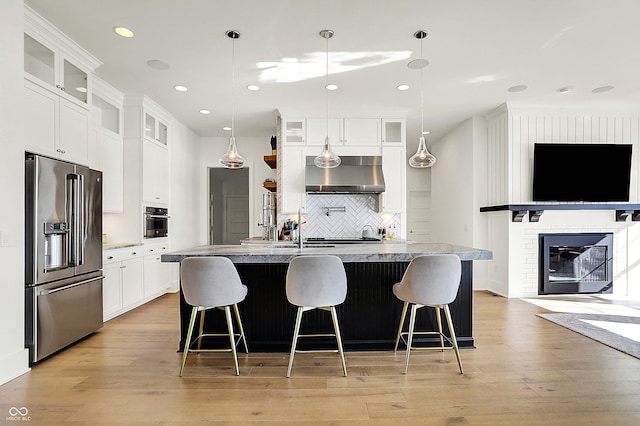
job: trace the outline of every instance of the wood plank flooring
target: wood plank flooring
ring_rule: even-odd
[[[454,353],[425,351],[412,353],[408,376],[402,375],[404,352],[350,352],[346,353],[349,377],[342,377],[338,355],[300,354],[296,356],[291,379],[285,378],[288,354],[239,353],[241,377],[234,376],[230,353],[190,355],[183,378],[177,377],[182,353],[176,352],[179,336],[178,318],[179,300],[177,294],[169,294],[109,322],[97,333],[35,366],[32,371],[0,387],[0,423],[21,424],[7,419],[9,407],[27,407],[31,424],[55,425],[59,424],[98,425],[130,424],[139,425],[254,424],[259,425],[303,424],[352,425],[356,424],[459,425],[640,425],[640,361],[540,318],[534,314],[546,310],[521,300],[503,298],[483,292],[474,292],[474,332],[477,348],[460,351],[466,375],[459,375]]]

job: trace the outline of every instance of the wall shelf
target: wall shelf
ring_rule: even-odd
[[[640,204],[604,204],[511,204],[481,207],[479,212],[512,211],[512,222],[522,222],[527,213],[529,214],[529,222],[538,222],[545,210],[615,210],[615,217],[617,222],[626,221],[629,216],[632,221],[640,221]]]
[[[277,156],[275,155],[267,155],[269,156],[264,156],[264,162],[272,169],[276,169],[276,160]]]

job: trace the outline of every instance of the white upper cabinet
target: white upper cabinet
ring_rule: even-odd
[[[406,143],[405,136],[405,119],[382,119],[382,145],[403,145]]]
[[[65,160],[89,165],[89,139],[92,78],[92,73],[101,64],[98,60],[42,18],[27,6],[25,6],[24,37],[24,72],[25,80],[24,103],[25,145],[27,150]]]
[[[327,127],[327,118],[307,118],[306,122],[307,128],[307,146],[320,146],[324,144],[325,139],[328,133],[331,146],[380,146],[380,128],[381,124],[380,119],[374,118],[329,118]]]
[[[305,119],[301,118],[282,118],[280,122],[281,128],[281,140],[283,145],[305,145],[305,136],[306,132],[305,125]]]

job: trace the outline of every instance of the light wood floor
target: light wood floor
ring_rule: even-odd
[[[192,355],[182,378],[177,377],[181,354],[176,352],[178,340],[178,294],[170,294],[109,322],[97,333],[34,367],[32,371],[0,387],[0,423],[4,422],[9,407],[27,407],[32,424],[105,424],[181,425],[214,423],[229,424],[322,424],[497,425],[640,425],[640,361],[540,318],[534,314],[546,310],[521,300],[503,298],[476,291],[474,304],[476,349],[462,350],[465,376],[459,374],[453,352],[417,352],[412,355],[408,376],[402,374],[404,352],[347,353],[349,378],[342,377],[337,355],[297,354],[291,379],[284,378],[289,354],[240,354],[241,377],[233,376],[230,354]]]

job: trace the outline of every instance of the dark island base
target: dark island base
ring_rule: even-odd
[[[392,288],[393,284],[400,281],[409,262],[344,263],[348,281],[348,290],[345,302],[336,308],[345,351],[393,350],[403,304],[393,295]],[[251,264],[237,263],[237,268],[243,283],[248,286],[248,294],[245,300],[238,304],[250,352],[290,352],[297,308],[287,301],[285,290],[285,280],[288,264],[275,264],[267,263]],[[450,308],[459,347],[475,347],[472,332],[472,261],[462,261],[462,278],[457,297]],[[333,330],[329,312],[314,309],[304,314],[300,333],[329,333]],[[437,330],[434,308],[424,308],[418,311],[416,330]],[[209,310],[206,317],[205,329],[226,332],[226,324],[222,310]],[[336,348],[335,338],[313,338],[299,340],[299,349]],[[181,290],[180,321],[181,338],[178,350],[183,348],[186,337],[191,308],[185,301]],[[203,347],[228,347],[228,339],[211,338],[203,341]],[[414,338],[414,340],[425,346],[435,346],[439,344],[437,337]],[[443,319],[443,326],[448,336],[448,329]],[[406,331],[409,317],[408,312],[405,327]],[[239,350],[245,350],[241,343]]]

